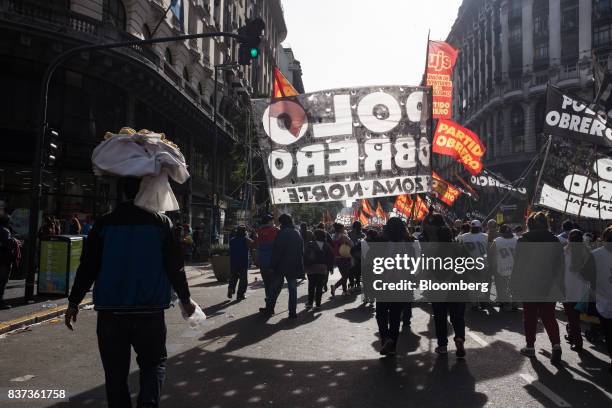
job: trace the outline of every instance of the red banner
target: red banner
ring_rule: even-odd
[[[450,45],[445,42],[429,40],[426,78],[428,79],[425,85],[433,87],[433,118],[438,119],[450,119],[452,116],[452,92],[453,88],[452,79],[452,73],[458,55],[458,51]]]
[[[428,208],[427,204],[423,201],[419,195],[416,195],[416,202],[412,199],[410,195],[405,194],[403,195],[397,196],[394,206],[395,212],[399,213],[408,219],[413,215],[412,219],[418,221],[422,221],[428,213]]]
[[[452,206],[454,202],[458,197],[461,193],[459,189],[450,183],[443,179],[434,171],[432,171],[432,191],[438,199],[448,206]]]
[[[434,136],[432,152],[453,157],[459,162],[473,175],[479,174],[482,170],[483,166],[481,160],[486,150],[479,138],[475,133],[449,120],[439,120]]]

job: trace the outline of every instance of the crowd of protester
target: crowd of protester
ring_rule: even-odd
[[[535,357],[535,343],[538,320],[542,322],[551,344],[551,363],[560,364],[562,356],[561,337],[555,313],[557,301],[544,301],[550,289],[541,283],[554,284],[566,291],[566,299],[575,300],[562,305],[568,321],[566,340],[572,351],[581,352],[583,347],[583,334],[581,330],[581,313],[587,313],[599,319],[599,326],[588,330],[598,330],[602,333],[612,359],[612,280],[609,275],[612,262],[612,226],[608,226],[597,239],[583,232],[578,225],[568,220],[563,223],[561,232],[557,235],[551,230],[548,215],[543,212],[534,213],[527,219],[526,227],[501,224],[489,219],[485,224],[479,219],[449,221],[439,213],[430,212],[419,225],[408,226],[401,218],[390,218],[384,226],[364,227],[357,220],[349,230],[342,224],[295,225],[291,216],[285,213],[278,218],[278,228],[271,215],[264,215],[258,228],[249,231],[244,227],[238,227],[230,241],[231,267],[232,271],[227,296],[231,298],[237,293],[237,300],[245,299],[250,255],[255,253],[265,288],[265,304],[258,310],[267,317],[273,315],[278,297],[285,283],[289,294],[289,319],[297,319],[297,286],[300,279],[308,279],[308,293],[304,310],[319,311],[324,300],[323,294],[328,291],[330,302],[340,291],[344,296],[361,292],[362,254],[374,242],[385,242],[391,246],[401,243],[412,252],[409,256],[482,257],[488,261],[479,279],[495,287],[495,298],[491,299],[492,290],[468,294],[463,302],[437,300],[431,302],[437,345],[435,353],[448,354],[448,319],[454,332],[455,355],[465,359],[465,311],[467,307],[476,312],[498,307],[500,312],[523,312],[525,345],[519,352],[529,357]],[[413,302],[384,302],[361,295],[365,306],[375,306],[382,355],[394,355],[401,330],[409,330]],[[531,243],[547,243],[552,250],[540,251]],[[341,278],[328,284],[328,277],[337,269]],[[454,276],[443,276],[442,270],[432,274],[442,279],[452,280]],[[444,243],[449,245],[428,245],[423,243]],[[516,300],[535,299],[531,302]]]

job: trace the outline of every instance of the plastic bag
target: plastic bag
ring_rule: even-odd
[[[182,315],[185,320],[188,324],[191,329],[197,329],[201,326],[203,326],[207,318],[204,312],[197,303],[195,303],[191,298],[191,302],[195,307],[195,311],[191,316],[187,316],[183,304],[179,302],[181,310]]]

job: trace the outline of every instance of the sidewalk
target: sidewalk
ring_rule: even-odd
[[[20,298],[18,302],[11,301],[7,302],[13,305],[12,309],[0,310],[0,335],[25,326],[54,318],[63,314],[66,310],[68,301],[66,297],[55,297],[42,295],[37,297],[32,301],[25,303]],[[202,276],[205,273],[211,271],[211,265],[208,263],[199,263],[186,266],[187,279],[192,280]],[[89,307],[92,303],[91,294],[87,294],[80,307]]]

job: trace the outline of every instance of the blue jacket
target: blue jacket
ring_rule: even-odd
[[[180,300],[185,303],[189,301],[190,296],[184,269],[184,263],[180,244],[172,232],[172,223],[165,215],[150,213],[136,206],[131,202],[123,202],[112,212],[100,218],[93,226],[86,240],[81,258],[69,299],[69,303],[74,306],[79,304],[95,280],[93,295],[95,309],[126,312],[139,311],[162,310],[170,306],[171,286],[175,289]]]
[[[275,274],[291,279],[296,279],[304,277],[303,250],[303,241],[299,233],[294,226],[283,226],[275,239],[270,262],[270,268],[274,269]]]
[[[230,264],[232,269],[237,268],[248,268],[249,264],[249,250],[248,241],[245,236],[237,236],[230,239],[229,245],[230,251]]]

